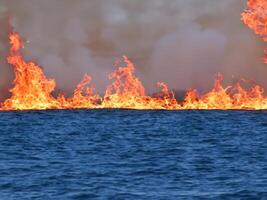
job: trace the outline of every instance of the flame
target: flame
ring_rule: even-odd
[[[187,92],[183,106],[184,109],[218,109],[222,110],[237,109],[254,110],[267,109],[267,98],[263,96],[264,90],[263,88],[257,85],[252,86],[251,88],[247,90],[241,87],[241,84],[238,82],[235,86],[222,87],[223,76],[219,73],[215,79],[214,87],[211,91],[201,97],[196,90],[190,90]]]
[[[12,33],[10,36],[10,44],[12,45],[10,49],[10,54],[7,59],[9,64],[11,64],[14,68],[15,78],[13,82],[14,86],[10,91],[12,96],[3,103],[2,108],[4,110],[14,110],[37,109],[46,109],[59,108],[57,102],[51,95],[51,93],[54,89],[56,85],[54,80],[47,79],[44,74],[41,68],[32,62],[27,63],[20,54],[19,51],[23,46],[23,44],[18,33]]]
[[[61,109],[83,109],[81,108],[89,109],[93,109],[97,107],[98,106],[98,102],[101,101],[101,97],[97,94],[95,94],[93,93],[94,89],[94,87],[90,85],[91,86],[85,87],[90,84],[91,80],[91,77],[87,74],[85,74],[83,80],[77,85],[73,95],[71,98],[66,99],[66,97],[62,94],[59,95],[57,99],[59,103]]]
[[[72,97],[68,98],[62,93],[56,98],[51,95],[56,86],[55,81],[46,78],[42,70],[39,66],[32,62],[27,63],[20,54],[19,51],[23,46],[22,42],[18,33],[12,33],[10,36],[10,45],[11,43],[10,54],[7,61],[14,66],[15,78],[13,82],[14,86],[10,91],[12,95],[9,99],[5,100],[1,106],[1,110],[17,110],[68,109],[74,109],[115,108],[140,109],[177,109],[179,106],[172,91],[169,90],[166,84],[162,83],[157,83],[161,90],[156,98],[146,95],[144,86],[142,84],[134,75],[134,64],[125,56],[123,57],[123,61],[127,66],[120,67],[108,77],[115,80],[111,85],[107,87],[104,98],[94,93],[94,87],[90,85],[91,77],[86,74],[83,79],[77,86]]]
[[[247,5],[247,10],[243,13],[242,14],[242,18],[243,22],[257,34],[261,36],[266,43],[267,41],[267,1],[265,0],[248,0]],[[264,59],[264,61],[267,65],[267,48],[265,51],[266,55]]]
[[[12,33],[10,36],[10,42],[11,46],[8,58],[8,63],[14,66],[15,78],[13,82],[14,86],[10,91],[12,96],[2,103],[1,110],[14,110],[69,109],[88,109],[109,108],[132,109],[165,109],[169,110],[194,109],[267,109],[267,98],[263,95],[264,91],[262,87],[256,85],[247,90],[241,87],[240,82],[234,86],[222,87],[223,76],[219,73],[215,79],[214,86],[212,90],[203,95],[198,94],[197,90],[192,89],[188,91],[184,100],[182,103],[177,102],[173,91],[169,89],[165,83],[158,81],[157,86],[161,89],[156,95],[152,96],[147,95],[144,87],[142,83],[135,75],[135,68],[133,63],[125,56],[116,64],[117,68],[114,72],[110,74],[109,79],[114,81],[107,88],[104,97],[94,93],[94,88],[91,84],[91,77],[85,73],[83,80],[77,86],[72,96],[68,98],[62,93],[56,98],[51,95],[57,85],[53,79],[47,79],[42,70],[39,66],[32,62],[26,62],[21,55],[19,51],[23,46],[23,44],[18,33]]]
[[[169,90],[166,84],[162,83],[158,83],[158,85],[161,89],[160,93],[159,93],[158,97],[153,97],[146,95],[145,89],[143,85],[138,78],[134,77],[134,71],[135,69],[133,63],[124,55],[123,60],[126,65],[119,68],[108,77],[115,80],[111,85],[107,87],[106,91],[102,105],[105,108],[117,108],[140,109],[177,109],[179,106],[174,96],[173,92]]]
[[[179,102],[176,100],[174,92],[163,82],[158,82],[157,85],[160,90],[157,94],[152,96],[147,94],[142,83],[135,75],[135,68],[133,63],[125,56],[115,64],[117,68],[114,72],[110,74],[109,79],[114,82],[106,88],[105,95],[102,97],[94,92],[94,88],[91,84],[91,77],[85,74],[83,79],[76,87],[71,97],[66,97],[62,92],[55,98],[52,94],[56,86],[55,80],[51,79],[47,79],[41,67],[32,62],[26,62],[20,53],[20,49],[23,48],[23,43],[18,33],[10,33],[10,40],[11,48],[7,59],[9,64],[13,66],[15,75],[11,91],[11,97],[5,100],[1,105],[0,110],[32,110],[55,109],[99,109],[108,108],[131,109],[165,109],[170,110],[193,109],[219,109],[223,110],[232,109],[241,109],[254,110],[267,109],[267,97],[264,96],[264,89],[258,85],[254,85],[248,88],[243,88],[241,83],[226,87],[222,86],[223,77],[220,73],[216,76],[213,89],[205,94],[201,96],[196,89],[192,89],[188,90],[183,101]],[[242,20],[252,29],[267,42],[267,0],[248,0],[248,8],[242,15]],[[265,61],[267,64],[267,55]]]

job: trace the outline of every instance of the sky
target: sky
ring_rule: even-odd
[[[267,81],[265,77],[267,69],[262,62],[264,42],[242,23],[240,14],[246,8],[246,0],[126,0],[49,0],[43,1],[39,0],[0,0],[0,99],[9,95],[8,90],[11,86],[13,77],[12,68],[6,62],[6,57],[8,53],[8,34],[10,30],[9,20],[15,31],[18,31],[26,42],[23,54],[26,59],[36,62],[43,68],[48,78],[54,78],[57,83],[57,88],[66,92],[72,91],[82,78],[84,73],[89,73],[92,77],[92,82],[100,94],[110,82],[107,77],[115,68],[113,63],[123,55],[127,55],[136,65],[136,73],[146,87],[148,92],[153,92],[157,81],[166,82],[173,90],[182,90],[193,87],[201,91],[209,90],[212,86],[214,77],[218,71],[223,73],[227,83],[235,82],[239,77],[255,81],[267,88]]]

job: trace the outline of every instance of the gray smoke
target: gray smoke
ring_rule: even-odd
[[[5,57],[8,52],[7,36],[8,32],[8,18],[12,16],[14,28],[28,41],[23,52],[26,58],[37,62],[44,70],[47,77],[56,79],[58,88],[67,92],[71,91],[82,78],[84,73],[88,72],[93,78],[93,83],[99,92],[103,92],[108,82],[107,75],[114,70],[113,62],[123,55],[127,55],[136,65],[138,75],[151,93],[157,81],[164,81],[172,88],[178,90],[193,87],[203,90],[209,89],[212,85],[214,75],[219,71],[223,73],[227,81],[240,77],[254,80],[267,87],[267,80],[265,80],[266,68],[260,61],[263,54],[264,45],[256,35],[241,22],[240,14],[246,5],[246,0],[235,1],[231,0],[158,0],[89,0],[48,0],[44,1],[38,0],[0,0],[0,23],[1,27],[0,40],[1,71],[0,78],[0,86],[3,96],[6,90],[10,86],[13,76],[9,66],[5,63]]]

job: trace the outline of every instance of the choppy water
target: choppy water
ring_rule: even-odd
[[[74,111],[48,111],[0,112],[0,199],[123,199],[230,199],[267,199],[267,112],[261,111],[144,111],[119,110],[78,110]]]

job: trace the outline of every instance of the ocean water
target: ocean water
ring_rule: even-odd
[[[52,111],[0,112],[0,199],[54,199],[131,199],[135,200],[143,199],[267,199],[267,111],[145,111],[123,110],[80,110]]]

